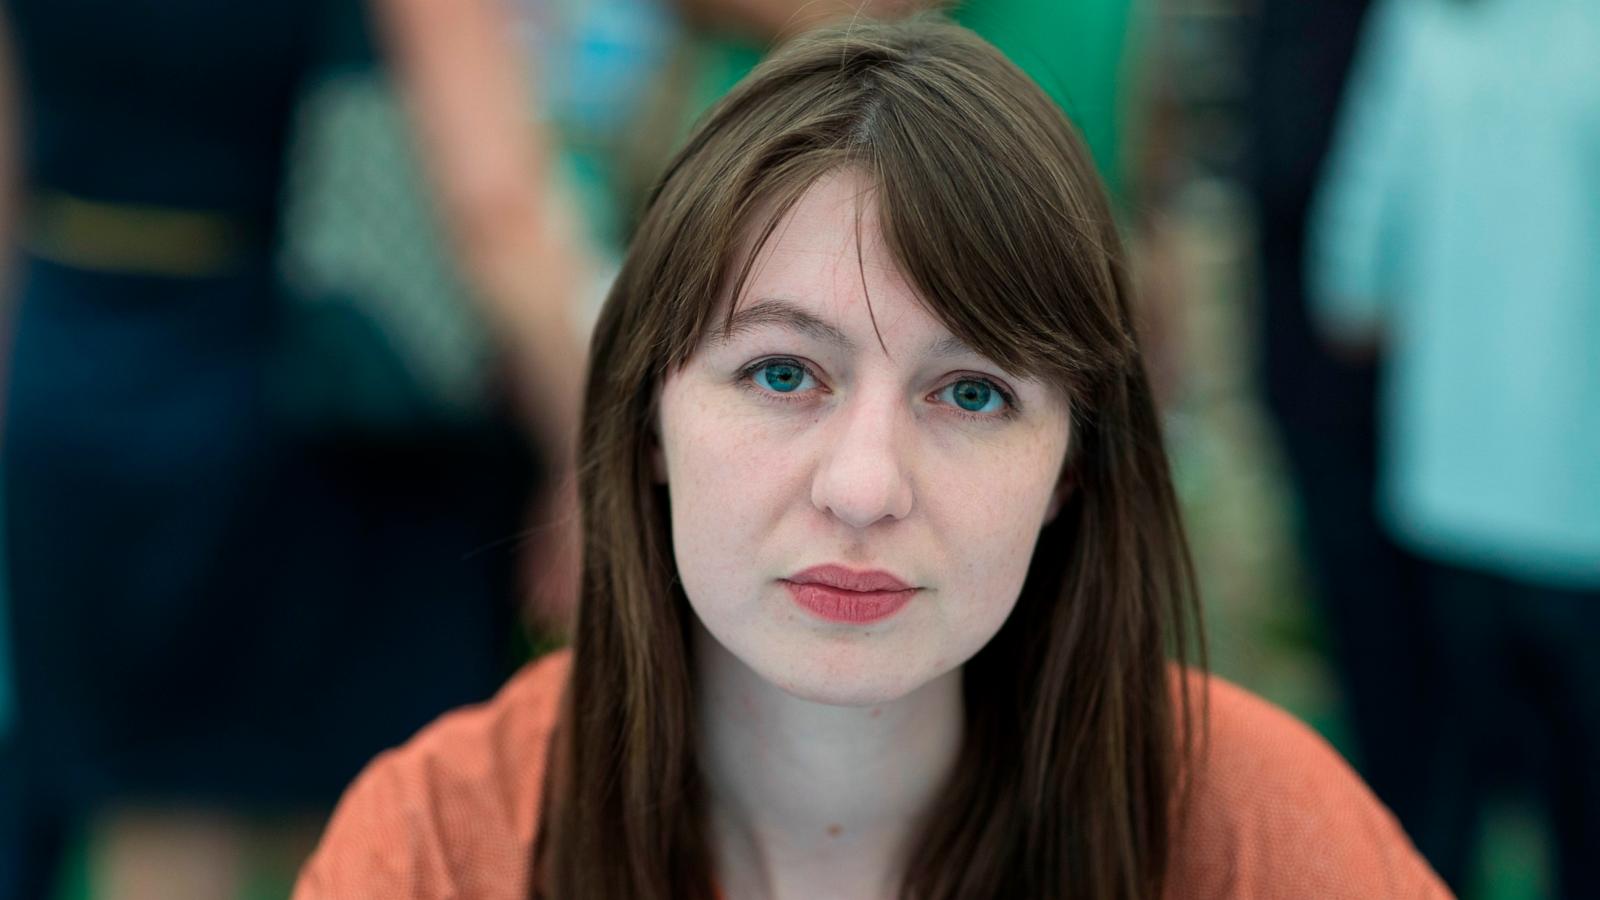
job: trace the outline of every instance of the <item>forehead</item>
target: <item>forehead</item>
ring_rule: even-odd
[[[754,330],[775,327],[804,332],[813,337],[852,347],[861,341],[863,328],[869,344],[911,334],[958,343],[929,311],[922,297],[904,274],[880,229],[874,184],[858,170],[844,169],[824,175],[808,187],[776,224],[759,250],[754,246],[771,210],[756,217],[735,259],[741,262],[755,251],[744,285],[730,285],[719,302],[715,342],[724,342]]]

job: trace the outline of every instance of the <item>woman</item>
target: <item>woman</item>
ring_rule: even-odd
[[[448,717],[370,767],[348,792],[299,884],[297,897],[630,898],[1029,898],[1170,896],[1444,896],[1388,814],[1323,742],[1261,701],[1199,675],[1175,677],[1166,657],[1189,647],[1194,590],[1172,488],[1133,328],[1116,231],[1082,143],[1046,97],[991,47],[955,26],[920,23],[847,26],[793,42],[717,105],[674,162],[648,208],[595,334],[580,452],[586,559],[574,650],[528,667],[492,703]]]

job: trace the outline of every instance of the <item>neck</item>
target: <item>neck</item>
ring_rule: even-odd
[[[702,761],[709,791],[711,838],[720,883],[728,900],[791,900],[797,898],[864,900],[897,896],[906,857],[932,803],[949,779],[965,728],[959,668],[894,701],[870,707],[832,706],[795,698],[763,679],[697,626],[696,647]]]

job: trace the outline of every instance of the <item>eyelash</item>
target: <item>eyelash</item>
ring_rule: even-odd
[[[816,379],[814,370],[805,363],[791,357],[768,357],[753,362],[743,368],[738,374],[738,384],[743,388],[770,402],[783,403],[797,402],[800,398],[761,388],[754,383],[753,376],[762,369],[772,365],[789,365]],[[953,384],[965,381],[982,383],[998,394],[1004,402],[1004,409],[996,413],[973,413],[957,407],[947,407],[958,417],[976,422],[992,422],[1009,420],[1017,414],[1018,407],[1012,393],[992,379],[978,375],[965,375],[939,388],[935,393],[940,393]]]

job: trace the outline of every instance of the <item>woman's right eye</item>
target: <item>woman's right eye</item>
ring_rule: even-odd
[[[788,394],[815,388],[817,383],[810,370],[796,360],[780,359],[771,359],[758,362],[745,370],[745,377],[760,390],[771,393]]]

